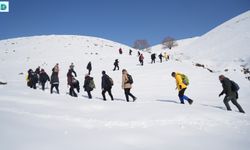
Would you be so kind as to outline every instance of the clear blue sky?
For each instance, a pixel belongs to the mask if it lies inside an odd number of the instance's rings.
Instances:
[[[250,0],[10,0],[10,13],[0,13],[0,39],[12,38],[14,37],[38,35],[59,34],[68,34],[87,35],[101,37],[129,45],[132,45],[136,39],[147,39],[151,45],[156,44],[161,42],[164,37],[171,36],[180,39],[202,35],[218,25],[250,9]]]

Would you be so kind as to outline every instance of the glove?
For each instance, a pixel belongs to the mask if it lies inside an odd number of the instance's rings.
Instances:
[[[223,93],[221,93],[220,92],[219,97],[223,95]]]
[[[183,86],[179,85],[179,88],[182,89],[182,87]]]

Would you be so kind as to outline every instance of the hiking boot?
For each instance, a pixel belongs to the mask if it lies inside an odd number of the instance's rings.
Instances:
[[[238,112],[242,113],[245,113],[243,110]]]
[[[188,102],[191,106],[193,102],[193,100],[191,99],[189,99]]]
[[[184,102],[179,103],[182,104],[184,104]]]

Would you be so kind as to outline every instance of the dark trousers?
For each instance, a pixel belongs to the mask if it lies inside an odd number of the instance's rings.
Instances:
[[[135,100],[135,96],[132,94],[130,92],[131,89],[129,88],[125,88],[127,89],[124,89],[126,100],[128,103],[129,101],[129,97],[130,95],[133,99],[134,100]]]
[[[180,100],[182,104],[184,104],[184,100],[190,101],[190,97],[189,99],[188,97],[184,95],[186,88],[180,90],[178,95]]]
[[[59,94],[59,84],[51,84],[51,91],[50,91],[52,95],[53,91],[54,86],[55,87],[58,94]]]
[[[116,67],[119,71],[119,66],[117,65],[116,64],[113,70],[114,72],[116,69]]]
[[[245,113],[241,106],[240,105],[237,101],[236,96],[225,96],[224,100],[223,101],[227,109],[227,110],[231,111],[231,106],[230,108],[229,101],[230,101],[238,108],[239,112]]]
[[[143,60],[140,60],[141,65],[143,66]]]
[[[152,59],[151,64],[154,63],[155,63],[155,59]]]
[[[88,95],[89,99],[92,99],[91,91],[86,91]]]
[[[42,90],[45,90],[45,82],[40,82],[42,87]]]
[[[104,89],[102,92],[103,100],[106,100],[105,92],[106,93],[107,91],[110,96],[112,101],[113,99],[114,101],[113,96],[111,90],[112,89]]]
[[[70,95],[74,97],[77,97],[77,95],[75,91],[74,92],[74,87],[70,86],[69,92],[69,96]]]

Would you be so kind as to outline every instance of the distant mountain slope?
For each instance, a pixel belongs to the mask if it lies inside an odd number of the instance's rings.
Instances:
[[[245,61],[249,60],[250,56],[250,48],[249,50],[250,44],[250,11],[248,11],[224,23],[210,31],[191,44],[187,47],[186,48],[184,52],[188,55],[194,59],[201,60],[208,60],[220,62],[229,62],[241,59]]]

